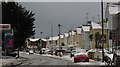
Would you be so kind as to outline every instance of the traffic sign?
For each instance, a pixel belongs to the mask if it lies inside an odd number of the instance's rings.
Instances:
[[[11,24],[0,24],[0,30],[11,30]]]
[[[10,33],[5,33],[5,42],[6,48],[13,48],[14,47],[13,43],[14,43],[13,39],[14,39],[12,34]]]
[[[105,35],[102,35],[101,39],[99,40],[103,41],[106,41],[106,39]]]

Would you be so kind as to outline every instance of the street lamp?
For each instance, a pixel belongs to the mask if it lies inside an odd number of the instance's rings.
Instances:
[[[18,59],[19,57],[19,48],[20,39],[19,35],[20,37],[19,32],[19,6],[18,8],[18,29],[17,33],[18,39]]]
[[[41,49],[42,47],[42,32],[40,32],[41,34]]]
[[[104,35],[104,31],[103,18],[103,0],[101,0],[101,11],[102,23],[102,37]],[[102,41],[102,48],[103,46],[102,53],[102,60],[103,58],[102,62],[104,62],[104,43]]]
[[[51,55],[53,55],[53,28],[52,27],[53,23],[51,22],[47,22],[51,24]]]
[[[60,43],[61,45],[60,38],[60,29],[61,25],[59,24],[58,23],[59,31],[59,51],[60,51],[60,47],[61,49]],[[60,52],[59,53],[59,57],[60,55],[61,57]]]
[[[41,39],[42,37],[42,32],[40,32],[41,34]]]

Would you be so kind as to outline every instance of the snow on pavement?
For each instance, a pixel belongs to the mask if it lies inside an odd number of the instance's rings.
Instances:
[[[104,63],[99,61],[95,61],[91,59],[89,59],[89,62],[78,62],[74,64],[83,65],[107,65]],[[44,54],[40,56],[45,56],[57,58],[67,60],[73,62],[74,62],[74,57],[71,58],[69,55],[61,56],[63,57],[52,55],[48,54]]]

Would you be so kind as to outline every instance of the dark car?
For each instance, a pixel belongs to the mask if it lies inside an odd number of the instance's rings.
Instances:
[[[19,54],[15,51],[13,52],[8,52],[7,51],[6,56],[12,56],[14,57]]]

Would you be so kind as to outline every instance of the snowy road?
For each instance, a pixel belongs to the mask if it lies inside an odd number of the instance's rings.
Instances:
[[[24,57],[29,58],[29,60],[22,63],[21,65],[17,66],[18,67],[29,67],[27,66],[32,67],[41,67],[39,66],[46,67],[89,67],[87,66],[92,67],[106,67],[104,66],[94,65],[90,65],[90,63],[86,64],[83,63],[83,65],[81,65],[78,63],[71,62],[66,60],[54,58],[46,56],[45,58],[45,56],[35,55],[31,55],[23,53],[21,53],[20,56]]]
[[[45,66],[50,66],[53,65],[51,66],[55,65],[53,66],[58,65],[62,66],[60,65],[64,66],[67,65],[67,61],[63,60],[54,59],[49,57],[43,57],[39,55],[31,55],[33,54],[30,55],[22,53],[22,54],[19,55],[23,57],[29,58],[29,60],[25,62],[24,62],[19,66],[16,67],[29,67],[27,66],[31,67],[35,66],[33,67],[42,66],[42,67]]]

